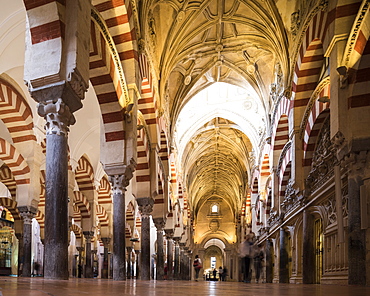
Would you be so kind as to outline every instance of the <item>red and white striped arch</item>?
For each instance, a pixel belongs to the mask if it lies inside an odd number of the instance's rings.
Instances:
[[[80,223],[82,219],[81,216],[81,212],[78,206],[79,205],[74,204],[73,207],[73,217],[74,221]]]
[[[132,12],[131,1],[117,0],[93,0],[92,3],[94,7],[98,10],[105,21],[111,36],[117,49],[119,57],[124,67],[128,70],[132,70],[133,65],[138,59],[136,35]],[[131,81],[128,83],[132,83],[135,81]]]
[[[81,239],[83,235],[82,233],[82,229],[77,225],[76,224],[72,224],[70,228],[70,231],[73,231],[76,237],[76,239]]]
[[[368,40],[363,51],[363,54],[359,63],[358,68],[354,74],[354,78],[350,82],[352,89],[352,93],[348,100],[348,109],[363,107],[370,107],[370,77],[369,73],[370,69],[370,43]]]
[[[0,158],[8,167],[11,171],[17,185],[24,184],[30,184],[30,170],[27,163],[21,154],[17,151],[15,147],[4,140],[5,139],[0,138]]]
[[[106,175],[100,180],[100,184],[98,194],[98,203],[101,204],[111,204],[112,202],[111,185],[108,179],[107,175]]]
[[[30,28],[31,40],[32,44],[45,43],[51,40],[60,38],[65,39],[65,25],[64,21],[65,1],[56,0],[56,1],[49,0],[45,1],[23,0],[25,5],[28,17],[30,21]]]
[[[39,210],[38,210],[35,216],[36,221],[38,222],[41,229],[43,229],[45,226],[45,216],[43,212]]]
[[[84,195],[79,191],[74,191],[74,203],[79,209],[82,218],[90,218],[91,213],[90,210],[90,205],[88,201]]]
[[[123,73],[118,71],[115,65],[113,54],[107,42],[101,29],[96,23],[92,21],[91,26],[91,40],[90,61],[89,65],[90,69],[90,80],[97,96],[101,111],[104,126],[105,142],[123,141],[125,138],[125,133],[123,127],[124,117],[122,111],[123,108],[126,104],[126,100],[121,80]]]
[[[137,146],[137,164],[136,171],[137,193],[137,197],[141,197],[150,196],[150,182],[149,153],[149,144],[145,129],[146,128],[143,128],[138,131]]]
[[[96,214],[99,220],[101,228],[102,227],[108,227],[109,225],[109,218],[108,214],[103,206],[102,206],[98,204],[96,206]]]
[[[306,105],[310,97],[309,92],[316,88],[317,81],[317,77],[320,73],[323,59],[323,50],[322,43],[325,39],[327,31],[328,21],[328,13],[320,10],[311,20],[301,41],[301,45],[299,49],[299,54],[295,65],[292,88],[294,101],[294,108],[304,106]]]
[[[155,196],[154,204],[159,205],[164,204],[163,188],[162,181],[163,183],[161,176],[163,174],[158,174],[158,193],[156,197]]]
[[[17,203],[16,201],[9,198],[3,197],[1,197],[0,200],[0,206],[6,207],[12,215],[14,220],[21,220],[21,217],[17,207]]]
[[[6,81],[0,78],[0,118],[6,126],[12,138],[14,144],[27,141],[35,141],[36,138],[33,132],[33,122],[32,113],[30,108],[28,104],[21,94],[10,84]]]
[[[94,184],[94,175],[93,168],[91,164],[88,159],[84,156],[83,156],[78,160],[78,165],[75,171],[75,178],[78,185],[80,191],[93,190],[95,189]]]
[[[265,178],[269,176],[270,174],[269,158],[268,154],[265,154],[262,162],[260,172],[261,172],[260,176]]]
[[[16,183],[11,171],[7,166],[8,165],[3,165],[0,169],[0,182],[4,184],[6,186],[10,193],[12,199],[15,200],[16,198]]]
[[[291,162],[289,162],[284,169],[280,180],[279,189],[279,195],[282,201],[283,197],[284,198],[287,185],[288,185],[288,182],[291,176]]]
[[[40,173],[40,200],[38,205],[39,209],[41,207],[45,207],[45,192],[46,194],[45,185],[45,179],[46,175],[45,170],[41,170]]]

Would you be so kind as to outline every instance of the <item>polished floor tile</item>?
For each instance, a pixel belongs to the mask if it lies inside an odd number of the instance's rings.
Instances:
[[[370,296],[370,287],[330,285],[310,285],[288,284],[250,284],[237,282],[173,281],[146,281],[134,280],[120,281],[93,279],[71,279],[67,281],[57,280],[48,280],[41,278],[22,278],[0,277],[0,296],[74,296],[91,295],[108,296],[137,295],[144,296],[148,295],[161,296],[167,296],[171,295],[186,296],[194,295],[211,296],[259,296],[263,295],[274,296],[347,296]]]

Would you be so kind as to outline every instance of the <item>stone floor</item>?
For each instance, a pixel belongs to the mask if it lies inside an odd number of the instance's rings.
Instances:
[[[165,296],[169,295],[186,296],[192,295],[213,296],[217,295],[228,296],[239,296],[237,295],[250,296],[264,295],[273,296],[328,296],[332,295],[337,296],[370,296],[370,287],[329,285],[307,285],[285,284],[250,284],[238,282],[172,281],[145,281],[135,280],[119,281],[92,279],[71,279],[67,281],[57,280],[48,280],[41,278],[22,278],[0,277],[0,296],[43,296],[47,295],[52,296],[68,296],[97,295],[110,296],[121,295]]]

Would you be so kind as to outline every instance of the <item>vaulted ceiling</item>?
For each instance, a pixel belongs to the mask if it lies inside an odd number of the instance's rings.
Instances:
[[[258,152],[265,141],[270,122],[268,115],[272,107],[270,92],[272,83],[287,76],[289,69],[287,28],[290,28],[290,14],[296,5],[294,1],[280,1],[262,0],[258,1],[240,0],[177,0],[153,1],[139,1],[142,15],[146,21],[141,23],[142,38],[148,41],[146,51],[149,55],[158,80],[158,91],[161,96],[161,106],[171,123],[172,138],[178,150],[182,167],[182,172],[191,206],[196,216],[204,200],[214,196],[222,198],[236,213],[240,208]],[[240,104],[233,104],[236,94],[230,90],[230,85],[243,90],[242,98],[238,97]],[[192,99],[201,96],[206,98],[207,104],[191,104]],[[217,84],[218,92],[205,92],[209,87]],[[222,111],[216,111],[213,107],[216,103]],[[221,94],[226,87],[229,93]]]

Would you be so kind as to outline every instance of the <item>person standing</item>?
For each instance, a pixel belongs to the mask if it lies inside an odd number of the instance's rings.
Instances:
[[[220,281],[224,280],[222,279],[223,275],[223,269],[221,265],[218,270],[219,277],[219,281]]]
[[[264,258],[264,253],[262,249],[262,245],[260,243],[257,247],[257,249],[256,253],[254,257],[254,266],[256,274],[256,281],[258,284],[260,276],[262,268],[262,262]]]
[[[195,257],[195,259],[193,265],[193,266],[195,270],[195,281],[198,281],[199,274],[201,267],[202,269],[202,264],[201,260],[197,254]]]
[[[254,233],[252,232],[245,237],[245,241],[240,244],[239,249],[239,254],[242,259],[243,282],[250,283],[250,272],[251,258],[253,258],[253,253]]]

